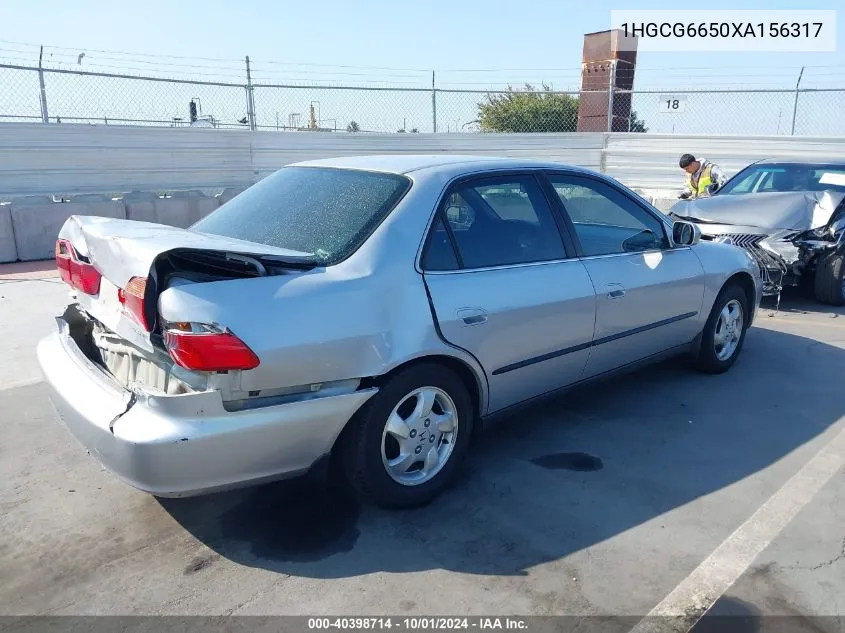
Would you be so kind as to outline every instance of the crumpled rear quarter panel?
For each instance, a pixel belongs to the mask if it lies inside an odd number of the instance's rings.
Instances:
[[[284,275],[187,285],[171,288],[162,293],[159,303],[160,314],[169,321],[192,321],[218,324],[227,327],[256,353],[260,360],[259,367],[241,373],[240,390],[261,390],[377,375],[408,359],[443,349],[434,327],[423,281],[417,274],[409,278],[387,271],[379,276],[363,272],[351,275],[342,266],[288,276]]]

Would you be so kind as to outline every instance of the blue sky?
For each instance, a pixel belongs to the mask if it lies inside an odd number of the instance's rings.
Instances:
[[[0,35],[0,61],[22,63],[37,61],[37,43],[48,46],[48,62],[61,67],[76,67],[76,51],[85,51],[84,68],[138,74],[144,71],[160,75],[243,81],[242,60],[247,53],[253,61],[256,80],[271,82],[430,86],[430,69],[436,69],[439,88],[469,87],[481,90],[513,84],[548,82],[558,89],[578,88],[583,33],[608,28],[611,8],[683,9],[678,1],[608,2],[577,3],[536,0],[432,0],[406,3],[372,0],[357,3],[326,0],[320,2],[249,0],[242,2],[207,0],[202,3],[156,1],[119,3],[96,0],[42,0],[38,2],[4,2]],[[802,65],[808,66],[804,86],[845,86],[845,12],[839,12],[837,53],[721,53],[717,54],[641,53],[635,87],[660,89],[708,85],[715,87],[791,88]],[[718,21],[720,9],[838,9],[842,2],[820,1],[801,6],[793,0],[729,2],[710,0],[706,3]],[[280,110],[282,119],[301,104],[269,103],[270,95],[264,95],[266,118]],[[377,111],[398,110],[382,95],[368,95]],[[422,102],[409,109],[413,125],[426,126]],[[454,126],[464,124],[466,106],[455,103]],[[838,111],[842,101],[819,102],[818,107]],[[786,100],[776,105],[780,117],[792,114]],[[343,113],[323,111],[321,116],[346,118]],[[158,57],[118,55],[119,51]]]

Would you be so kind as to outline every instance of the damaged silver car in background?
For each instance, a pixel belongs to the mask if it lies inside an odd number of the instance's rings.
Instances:
[[[723,188],[711,197],[693,200],[679,200],[669,211],[670,218],[695,222],[702,230],[702,239],[731,243],[746,250],[759,265],[764,285],[764,295],[780,297],[783,287],[803,285],[811,289],[818,302],[830,305],[845,305],[845,175],[845,159],[808,163],[789,161],[763,160],[748,166],[728,181]]]

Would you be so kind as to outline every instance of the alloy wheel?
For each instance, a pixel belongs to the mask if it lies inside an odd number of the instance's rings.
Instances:
[[[441,471],[453,452],[458,431],[458,419],[457,408],[451,397],[444,391],[435,387],[422,387],[411,392],[401,400],[388,417],[382,436],[381,451],[383,464],[387,472],[395,482],[408,486],[418,485],[429,481]]]

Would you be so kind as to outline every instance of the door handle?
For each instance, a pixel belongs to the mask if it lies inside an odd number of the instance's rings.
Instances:
[[[626,290],[619,284],[608,284],[608,298],[620,298],[626,295]]]
[[[463,308],[456,311],[457,316],[462,320],[465,325],[477,325],[485,323],[487,320],[487,312],[482,308]]]

